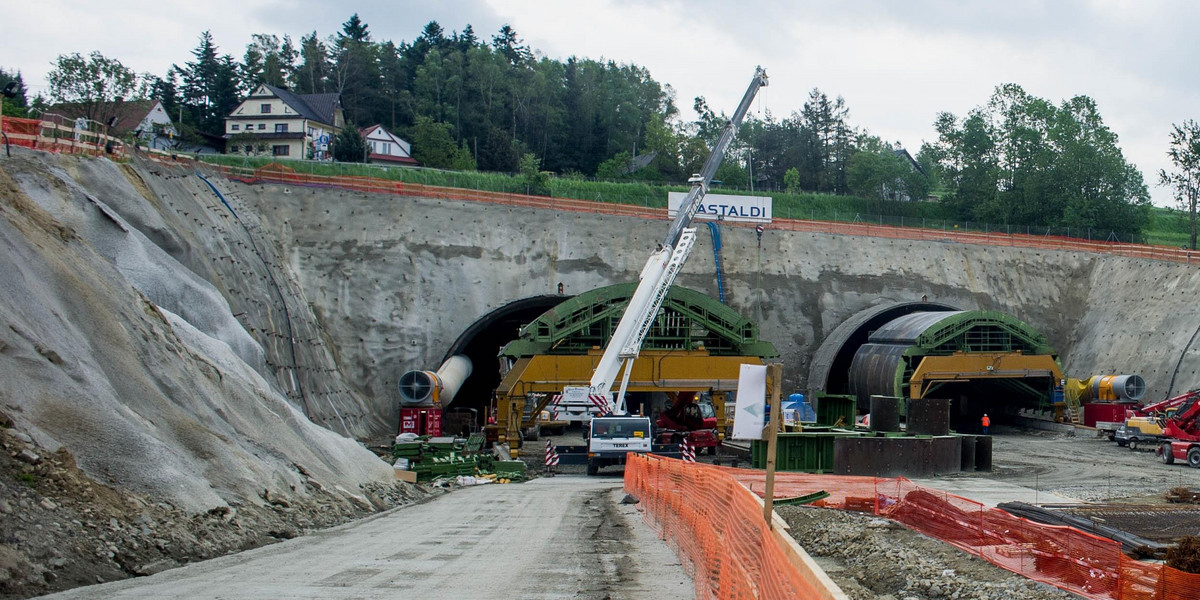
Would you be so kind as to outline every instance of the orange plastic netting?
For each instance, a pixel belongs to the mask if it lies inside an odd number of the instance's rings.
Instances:
[[[1200,252],[1185,249],[1141,244],[1088,240],[1056,236],[935,229],[855,222],[822,221],[775,217],[770,224],[771,229],[911,240],[922,240],[982,245],[1107,253],[1140,258],[1189,263],[1200,260]],[[573,212],[596,213],[654,219],[668,218],[666,209],[551,197],[424,185],[363,176],[333,176],[222,166],[217,168],[227,177],[250,183],[258,182],[334,188],[366,193],[378,193],[494,203]],[[753,227],[754,223],[726,222],[730,226]]]
[[[774,540],[763,519],[762,506],[747,489],[725,471],[709,468],[694,468],[681,461],[634,455],[630,455],[625,471],[625,490],[638,497],[646,519],[673,548],[696,585],[696,596],[700,599],[745,599],[760,598],[809,600],[826,597],[793,566],[783,548]]]
[[[35,148],[37,139],[41,131],[41,120],[10,117],[3,118],[3,133],[7,135],[10,144],[16,146],[21,146],[29,148]]]
[[[1039,524],[946,492],[921,487],[905,479],[820,475],[788,472],[776,474],[774,496],[779,499],[825,491],[830,494],[818,506],[863,512],[890,518],[926,535],[937,538],[1010,571],[1088,598],[1122,600],[1194,600],[1200,598],[1200,576],[1125,557],[1118,542],[1070,528]],[[741,598],[747,596],[726,594],[722,587],[713,588],[712,562],[723,570],[760,576],[752,566],[765,563],[757,555],[727,546],[730,538],[758,540],[757,546],[769,546],[759,503],[745,503],[732,488],[745,488],[761,496],[765,490],[765,473],[760,470],[727,468],[660,458],[632,457],[626,469],[626,490],[640,498],[648,520],[677,548],[682,561],[694,564],[698,595],[703,598]],[[811,585],[797,594],[748,596],[761,598],[819,598]],[[728,525],[734,514],[747,531],[730,534]],[[766,585],[752,580],[748,589],[769,589]],[[715,539],[713,529],[723,530]],[[700,596],[702,581],[707,592]]]

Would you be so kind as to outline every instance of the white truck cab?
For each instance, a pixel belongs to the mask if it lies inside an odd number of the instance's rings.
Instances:
[[[591,419],[589,429],[587,475],[596,475],[599,469],[605,466],[625,464],[626,452],[650,453],[652,449],[651,425],[648,417],[627,415],[598,417]]]

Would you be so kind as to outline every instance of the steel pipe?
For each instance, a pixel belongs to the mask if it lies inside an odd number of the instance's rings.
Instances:
[[[464,382],[472,373],[473,365],[470,359],[464,355],[454,355],[444,362],[436,372],[420,370],[409,371],[401,375],[398,384],[401,406],[428,406],[438,404],[444,406],[450,403]]]

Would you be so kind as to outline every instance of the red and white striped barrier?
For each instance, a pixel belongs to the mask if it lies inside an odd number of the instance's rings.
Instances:
[[[552,442],[548,440],[546,445],[545,460],[545,467],[551,467],[559,465],[559,456],[552,446]]]
[[[695,454],[695,447],[690,444],[686,439],[679,443],[682,461],[696,463]]]

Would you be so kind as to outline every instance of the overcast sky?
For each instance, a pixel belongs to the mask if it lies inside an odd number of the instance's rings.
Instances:
[[[315,30],[324,39],[356,11],[377,40],[412,41],[430,19],[438,21],[448,33],[469,24],[485,40],[507,23],[534,49],[556,60],[576,56],[632,63],[646,67],[656,80],[674,87],[683,118],[693,120],[692,98],[703,94],[716,111],[732,112],[758,64],[767,69],[771,84],[760,93],[754,108],[781,117],[800,108],[812,87],[846,99],[852,124],[890,141],[899,141],[915,153],[923,141],[934,140],[934,115],[945,110],[960,116],[986,102],[995,85],[1016,82],[1029,93],[1058,103],[1077,94],[1094,98],[1107,125],[1117,133],[1126,158],[1141,169],[1157,205],[1171,204],[1170,192],[1154,185],[1159,169],[1171,167],[1165,155],[1172,123],[1200,117],[1200,46],[1193,29],[1200,20],[1200,3],[1184,0],[1008,0],[1004,2],[949,0],[871,0],[844,2],[782,0],[716,1],[627,0],[565,1],[527,0],[467,0],[461,1],[363,0],[343,3],[324,0],[207,0],[200,2],[129,0],[8,0],[0,66],[21,71],[32,93],[44,91],[45,77],[58,53],[99,51],[137,71],[163,75],[171,64],[189,61],[201,31],[210,29],[221,51],[241,58],[252,33],[291,34],[294,39]],[[56,23],[57,35],[49,35],[48,22]]]

